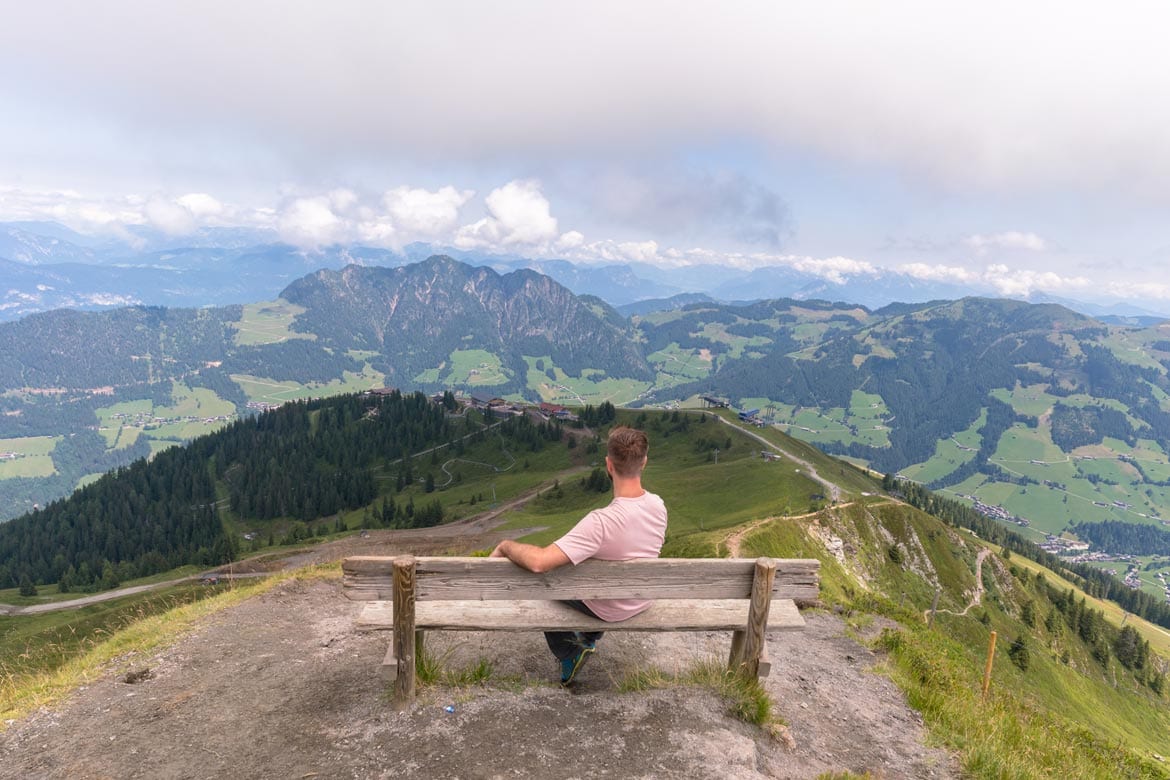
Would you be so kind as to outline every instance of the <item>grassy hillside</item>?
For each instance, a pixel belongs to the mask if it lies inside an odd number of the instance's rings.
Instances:
[[[651,436],[651,461],[644,483],[667,500],[671,519],[665,555],[727,555],[734,544],[741,556],[815,557],[822,562],[822,607],[843,613],[860,634],[872,635],[884,659],[879,670],[894,679],[923,714],[934,738],[957,752],[964,767],[976,777],[1170,777],[1154,754],[1170,754],[1170,713],[1165,682],[1166,633],[1085,596],[1069,581],[885,495],[876,480],[775,431],[740,431],[707,414],[618,411],[617,421],[642,426]],[[380,494],[370,504],[306,524],[315,533],[346,533],[381,521],[385,505],[439,501],[447,518],[461,518],[534,489],[541,495],[508,517],[509,527],[531,529],[526,540],[544,543],[559,536],[590,508],[606,503],[609,494],[590,489],[587,477],[601,461],[603,428],[565,431],[562,441],[526,451],[490,432],[409,459],[413,477],[399,488],[397,476],[408,462],[386,463],[376,472]],[[167,604],[156,597],[52,616],[0,618],[4,711],[27,699],[30,684],[102,646],[105,631],[117,636]],[[838,502],[823,499],[824,486],[793,464],[794,455],[842,488]],[[979,692],[986,651],[992,630],[999,636],[989,696]],[[763,435],[789,454],[773,462],[760,457],[761,444],[751,435]],[[277,519],[271,529],[295,527],[299,521]],[[929,622],[926,614],[937,594],[938,611]],[[176,593],[176,600],[200,595]]]

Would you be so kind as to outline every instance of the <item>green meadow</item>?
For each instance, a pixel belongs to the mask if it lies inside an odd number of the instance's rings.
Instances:
[[[244,304],[240,321],[235,324],[236,332],[234,340],[237,345],[262,345],[295,338],[315,340],[316,335],[294,332],[291,327],[297,315],[304,313],[304,308],[281,300],[272,302]]]
[[[16,456],[0,458],[0,479],[23,477],[41,477],[50,476],[56,472],[51,456],[53,450],[62,437],[46,436],[18,437],[0,439],[0,454]]]

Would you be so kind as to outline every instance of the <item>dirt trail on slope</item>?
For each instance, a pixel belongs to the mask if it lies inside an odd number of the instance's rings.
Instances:
[[[991,550],[986,548],[979,551],[976,558],[976,566],[975,575],[976,585],[975,592],[967,606],[961,612],[957,612],[947,609],[939,609],[935,611],[938,613],[946,613],[958,616],[966,616],[971,608],[980,604],[984,590],[982,579],[982,572],[984,560],[991,554]],[[929,620],[930,609],[927,609],[924,613],[924,619]]]
[[[765,446],[781,454],[785,457],[804,467],[809,477],[823,486],[827,491],[833,503],[840,501],[841,489],[836,484],[820,476],[815,467],[808,461],[794,454],[775,443],[753,432],[736,425],[722,417],[715,415],[715,419],[754,439]]]
[[[615,682],[633,669],[653,665],[669,672],[687,668],[700,659],[725,659],[730,640],[726,634],[612,634],[604,638],[573,692],[552,685],[554,667],[540,633],[429,633],[427,646],[455,670],[487,658],[494,671],[489,685],[462,689],[427,686],[412,711],[394,713],[377,672],[390,635],[354,632],[352,623],[361,605],[343,599],[339,583],[288,581],[270,592],[208,618],[169,648],[148,657],[124,657],[56,709],[37,712],[0,732],[0,778],[28,780],[55,778],[445,778],[549,777],[682,778],[813,778],[825,772],[868,772],[879,778],[958,778],[955,761],[944,751],[924,747],[921,720],[890,681],[870,670],[880,659],[845,635],[843,622],[829,614],[806,614],[806,629],[768,634],[773,671],[765,683],[789,729],[779,738],[727,716],[727,704],[708,690],[686,688],[620,693]],[[134,685],[124,681],[128,672],[148,669],[151,675]]]

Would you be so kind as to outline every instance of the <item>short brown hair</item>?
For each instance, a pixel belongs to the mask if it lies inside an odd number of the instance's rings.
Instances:
[[[638,475],[644,467],[648,452],[648,438],[643,431],[625,426],[617,426],[610,431],[607,441],[607,454],[611,461],[614,470],[619,476],[630,477]]]

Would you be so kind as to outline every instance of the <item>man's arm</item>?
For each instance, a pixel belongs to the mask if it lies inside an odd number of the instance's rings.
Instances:
[[[504,540],[491,552],[491,557],[503,557],[507,558],[519,566],[535,573],[542,573],[570,563],[568,556],[554,543],[541,547],[512,540]]]

